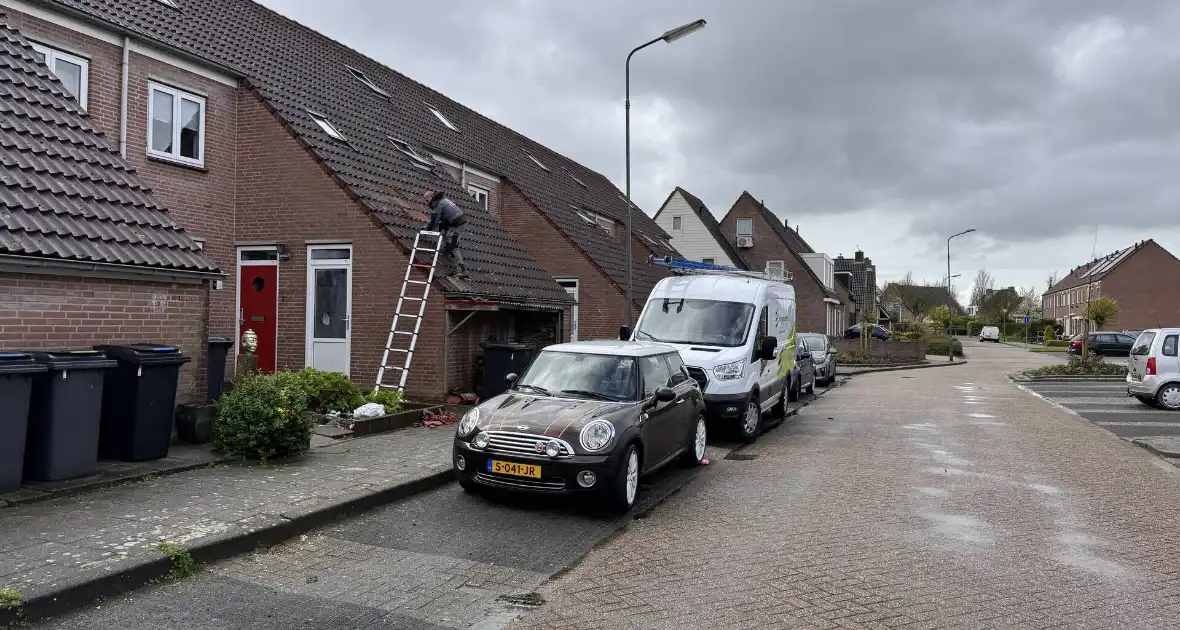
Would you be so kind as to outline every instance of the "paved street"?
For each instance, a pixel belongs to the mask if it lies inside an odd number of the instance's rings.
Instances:
[[[1120,437],[1131,438],[1165,435],[1180,435],[1180,413],[1160,409],[1146,405],[1135,398],[1126,396],[1126,386],[1121,382],[1078,382],[1074,383],[1029,383],[1024,385],[1039,394],[1060,404]]]
[[[1180,513],[1180,470],[1019,388],[1003,375],[1050,360],[1015,348],[967,343],[968,365],[855,376],[731,459],[715,449],[710,467],[672,471],[653,480],[635,517],[614,518],[571,505],[495,500],[468,495],[452,485],[332,526],[274,549],[204,568],[198,577],[146,590],[36,627],[45,629],[120,628],[262,629],[443,628],[507,629],[685,628],[1180,628],[1180,547],[1173,530]]]

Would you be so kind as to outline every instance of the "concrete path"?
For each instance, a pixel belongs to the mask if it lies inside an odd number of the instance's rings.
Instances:
[[[589,556],[580,566],[539,589],[545,605],[522,616],[512,627],[533,629],[604,628],[1030,628],[1159,629],[1180,627],[1180,545],[1174,531],[1180,512],[1180,470],[1098,427],[1018,389],[1004,374],[1036,365],[1043,358],[1018,348],[968,343],[969,364],[955,369],[861,375],[803,411],[794,427],[771,434],[747,451],[758,458],[721,469],[708,483],[695,484]]]

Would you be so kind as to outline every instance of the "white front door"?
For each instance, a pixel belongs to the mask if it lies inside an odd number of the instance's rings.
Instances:
[[[570,337],[569,341],[574,342],[578,341],[578,310],[579,288],[577,279],[558,279],[557,281],[575,301],[571,309]]]
[[[307,296],[306,365],[319,370],[350,374],[351,310],[351,260],[352,249],[350,245],[316,245],[308,247],[307,286]]]

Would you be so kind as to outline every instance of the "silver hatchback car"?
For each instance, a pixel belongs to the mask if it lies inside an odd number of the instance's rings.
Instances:
[[[1128,395],[1134,396],[1146,404],[1155,405],[1168,410],[1180,411],[1180,328],[1148,329],[1140,333],[1133,345],[1128,360],[1128,371],[1126,379]]]

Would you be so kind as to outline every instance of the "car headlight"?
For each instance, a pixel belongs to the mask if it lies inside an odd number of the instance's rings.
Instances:
[[[738,361],[717,366],[713,368],[714,377],[721,381],[738,379],[742,376],[745,360]]]
[[[607,447],[613,439],[615,431],[612,424],[604,420],[594,420],[584,426],[580,433],[580,442],[582,447],[588,451],[599,451]]]
[[[463,416],[457,428],[458,436],[465,437],[474,432],[478,425],[480,420],[480,413],[479,408],[473,408]]]

